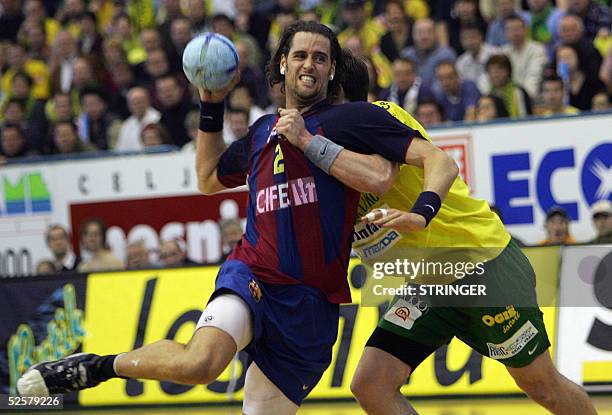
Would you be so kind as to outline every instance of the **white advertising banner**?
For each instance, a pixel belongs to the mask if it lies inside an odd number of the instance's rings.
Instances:
[[[594,229],[591,222],[590,205],[601,199],[612,199],[612,114],[563,118],[541,119],[519,122],[503,122],[454,128],[431,129],[430,135],[435,142],[457,136],[471,137],[473,168],[474,174],[468,182],[475,196],[493,203],[499,208],[509,231],[529,245],[545,239],[544,225],[545,212],[553,206],[558,205],[566,209],[572,221],[570,231],[578,241],[588,241],[594,237]]]
[[[563,248],[561,255],[561,269],[559,299],[558,330],[556,357],[558,369],[568,378],[592,391],[601,390],[612,391],[612,245],[606,246],[574,246]]]
[[[145,239],[149,248],[156,249],[160,237],[185,239],[193,260],[215,262],[221,257],[220,235],[216,223],[220,218],[237,218],[246,192],[230,193],[220,196],[206,197],[198,194],[194,165],[195,154],[175,153],[148,154],[9,165],[0,169],[0,274],[31,273],[37,261],[52,256],[47,248],[44,235],[49,224],[58,223],[75,230],[79,222],[73,224],[75,212],[83,217],[102,216],[109,225],[109,243],[116,255],[123,259],[126,240]],[[113,228],[113,219],[122,217],[130,222],[119,228]],[[172,218],[191,211],[185,223],[176,223]],[[166,209],[147,222],[147,215],[153,215],[155,209]],[[147,226],[154,222],[154,229],[138,227],[141,223]],[[189,240],[188,235],[197,235],[201,241]],[[104,207],[104,212],[94,209],[99,203]],[[224,204],[229,194],[234,199]],[[156,206],[166,200],[162,208]],[[127,205],[130,200],[137,205]],[[129,235],[132,229],[136,235]],[[189,203],[180,203],[186,199]],[[133,210],[121,210],[128,207]]]

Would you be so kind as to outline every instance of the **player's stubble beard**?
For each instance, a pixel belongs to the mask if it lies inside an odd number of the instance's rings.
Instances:
[[[300,109],[306,107],[307,107],[319,102],[327,97],[327,88],[328,86],[326,82],[319,86],[320,80],[317,80],[317,85],[319,87],[312,90],[307,90],[300,88],[299,83],[299,79],[296,79],[294,86],[291,91],[287,91],[292,93],[296,107]]]

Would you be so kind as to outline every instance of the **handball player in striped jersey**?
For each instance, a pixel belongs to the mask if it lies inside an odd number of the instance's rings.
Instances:
[[[245,350],[250,358],[245,381],[243,408],[245,414],[294,414],[331,362],[332,347],[337,337],[339,303],[351,302],[349,286],[346,279],[354,222],[361,191],[380,193],[386,191],[392,180],[393,170],[385,159],[400,163],[410,161],[446,172],[435,179],[437,192],[445,194],[457,173],[455,164],[441,151],[423,153],[423,149],[436,148],[424,140],[413,141],[416,131],[398,121],[383,109],[366,103],[332,104],[330,98],[339,87],[336,71],[342,71],[341,49],[335,36],[329,28],[314,22],[296,22],[283,33],[279,46],[269,65],[268,76],[271,84],[281,84],[286,94],[286,107],[277,114],[264,116],[254,123],[245,137],[226,148],[222,138],[224,99],[239,78],[224,90],[215,92],[200,90],[201,120],[197,141],[196,164],[199,188],[203,193],[210,194],[249,183],[246,233],[218,272],[215,289],[188,344],[162,340],[123,354],[101,356],[90,353],[73,355],[59,360],[36,364],[18,380],[18,391],[26,396],[62,393],[89,388],[114,377],[162,380],[188,384],[206,384],[215,380],[228,365],[237,351]],[[329,174],[352,164],[378,172],[354,178],[357,189],[349,188]],[[421,217],[417,226],[425,227],[425,219]],[[290,143],[299,142],[305,146],[298,148]]]

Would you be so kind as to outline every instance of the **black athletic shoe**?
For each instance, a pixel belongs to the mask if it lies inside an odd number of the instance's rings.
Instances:
[[[39,363],[33,366],[20,377],[17,383],[17,387],[18,391],[21,396],[47,396],[51,394],[61,394],[65,393],[93,387],[99,384],[101,380],[93,379],[91,369],[95,366],[100,356],[93,354],[80,353],[71,355],[56,361]]]

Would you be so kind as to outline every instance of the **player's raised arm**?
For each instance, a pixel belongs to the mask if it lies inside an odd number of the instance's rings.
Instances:
[[[227,95],[238,82],[240,78],[238,73],[226,88],[216,91],[207,91],[202,88],[198,88],[201,100],[200,119],[200,124],[196,144],[196,169],[198,181],[198,187],[199,191],[205,194],[213,194],[228,188],[222,184],[218,178],[217,171],[217,165],[222,155],[226,148],[226,145],[223,140],[223,124],[224,100]]]

